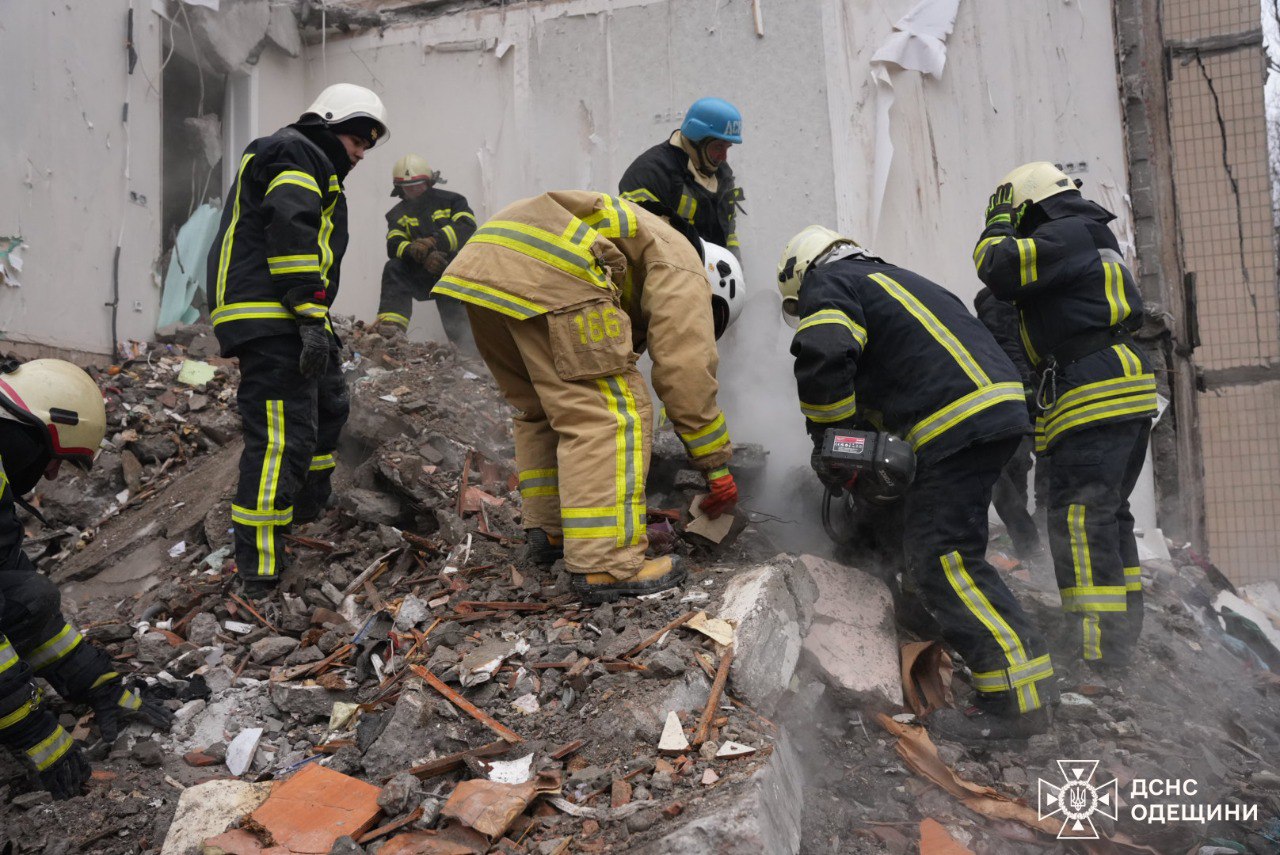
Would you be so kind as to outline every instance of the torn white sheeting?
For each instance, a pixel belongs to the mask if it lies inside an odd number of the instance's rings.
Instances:
[[[870,62],[872,77],[876,85],[876,126],[871,216],[873,235],[879,224],[881,210],[894,151],[888,114],[894,102],[894,91],[890,70],[913,71],[940,79],[946,60],[946,41],[954,26],[960,0],[922,0],[895,24],[895,31],[873,56]]]
[[[182,0],[186,5],[193,6],[197,6],[207,8],[215,12],[219,11],[220,7],[220,0]]]
[[[21,252],[28,247],[21,237],[0,237],[0,282],[11,287],[21,287],[19,276],[23,270],[24,262]]]
[[[533,754],[529,753],[523,757],[507,761],[488,761],[489,769],[488,776],[489,780],[499,783],[516,785],[525,783],[533,778],[532,768]]]
[[[1280,651],[1280,632],[1271,621],[1266,612],[1236,595],[1224,590],[1219,592],[1212,603],[1216,611],[1226,608],[1256,624],[1271,645]]]

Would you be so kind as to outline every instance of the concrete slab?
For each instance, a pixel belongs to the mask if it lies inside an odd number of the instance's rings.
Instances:
[[[735,574],[726,589],[718,616],[736,623],[735,653],[730,672],[730,682],[733,692],[745,702],[766,714],[788,687],[799,658],[803,634],[806,628],[802,623],[800,611],[787,580],[788,564],[784,559],[775,561]]]
[[[191,787],[183,791],[161,850],[161,855],[189,855],[201,852],[203,840],[224,832],[229,824],[249,814],[267,798],[271,791],[272,782],[253,784],[235,780],[217,780]]]

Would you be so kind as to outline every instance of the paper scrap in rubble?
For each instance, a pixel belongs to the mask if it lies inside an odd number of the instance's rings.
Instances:
[[[250,768],[264,728],[247,728],[239,733],[228,746],[225,763],[230,772],[236,776],[242,775]]]
[[[533,778],[532,765],[534,754],[530,753],[521,758],[505,761],[488,761],[489,769],[488,777],[491,781],[508,784],[523,784]]]
[[[700,536],[715,543],[722,542],[732,527],[735,517],[730,513],[724,513],[714,520],[707,516],[701,507],[701,503],[708,494],[698,494],[692,501],[689,512],[692,519],[685,527],[686,531]]]
[[[665,723],[659,742],[659,750],[665,753],[676,754],[682,753],[690,747],[676,711],[669,711]]]
[[[191,386],[200,386],[205,385],[213,379],[217,370],[214,366],[202,361],[187,359],[183,363],[177,377],[178,382]]]
[[[540,710],[540,705],[536,694],[532,693],[528,693],[513,700],[511,706],[523,714],[528,715],[536,713]]]
[[[728,621],[720,618],[709,618],[706,613],[700,611],[692,618],[686,622],[685,626],[707,636],[720,645],[725,646],[732,644],[735,638],[735,632],[734,625]]]
[[[185,541],[179,541],[169,548],[168,553],[169,557],[175,559],[180,557],[185,554],[187,547]]]
[[[729,758],[747,755],[756,752],[755,748],[744,744],[728,740],[723,743],[717,751],[715,756],[718,758]]]
[[[359,708],[359,704],[339,701],[334,703],[332,708],[328,726],[330,731],[336,731],[344,729],[351,720]]]

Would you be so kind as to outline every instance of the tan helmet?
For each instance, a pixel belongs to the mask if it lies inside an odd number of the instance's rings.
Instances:
[[[811,225],[796,234],[787,244],[783,251],[778,268],[778,285],[782,298],[782,308],[784,315],[794,318],[798,316],[799,291],[804,277],[815,261],[835,246],[842,244],[857,246],[856,242],[828,228],[818,225]]]
[[[1011,184],[1013,189],[1012,205],[1016,210],[1026,203],[1038,203],[1052,196],[1065,192],[1078,189],[1078,184],[1053,164],[1048,162],[1032,162],[1021,165],[1010,172],[1001,180],[1000,184]]]
[[[395,164],[392,171],[393,187],[390,196],[401,196],[400,188],[426,182],[432,185],[441,179],[438,172],[432,170],[426,159],[414,154],[407,154],[400,158]]]
[[[53,457],[69,460],[85,468],[91,465],[105,435],[106,415],[101,391],[87,373],[72,363],[57,359],[38,359],[22,364],[9,364],[0,369],[0,417],[42,428],[48,440],[49,450]]]
[[[359,118],[371,119],[375,125],[370,132],[370,139],[373,146],[379,145],[389,138],[386,109],[378,95],[371,90],[354,84],[338,83],[325,88],[302,116],[316,116],[328,126],[338,125]]]

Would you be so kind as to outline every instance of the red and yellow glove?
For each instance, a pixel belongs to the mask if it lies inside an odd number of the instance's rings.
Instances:
[[[706,474],[707,482],[710,492],[703,500],[700,507],[710,519],[715,519],[727,512],[731,512],[736,506],[738,499],[738,490],[732,475],[725,466],[711,471]]]

